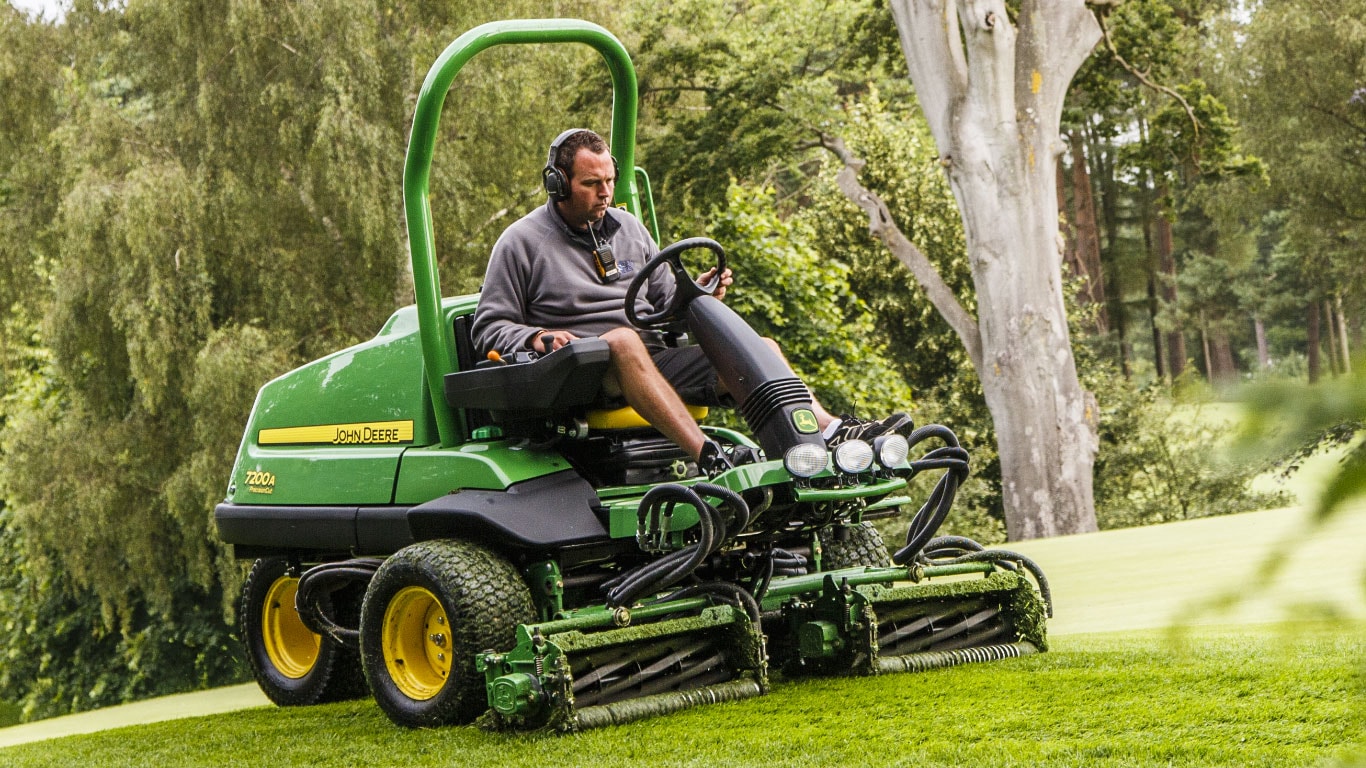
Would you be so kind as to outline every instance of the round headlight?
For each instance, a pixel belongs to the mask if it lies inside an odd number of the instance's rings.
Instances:
[[[787,451],[783,458],[784,465],[788,472],[796,477],[807,478],[812,477],[826,469],[829,460],[828,453],[822,445],[803,443],[794,446]]]
[[[887,469],[898,466],[905,462],[909,453],[909,445],[905,437],[899,434],[891,434],[879,437],[874,440],[873,449],[879,464]]]
[[[837,467],[843,472],[851,474],[864,472],[873,464],[873,449],[868,443],[861,440],[849,440],[839,444],[834,451],[834,460]]]

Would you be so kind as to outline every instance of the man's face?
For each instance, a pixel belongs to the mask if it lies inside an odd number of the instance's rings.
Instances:
[[[570,180],[570,197],[558,203],[561,214],[570,225],[576,228],[582,228],[603,218],[607,209],[612,203],[615,180],[615,167],[609,152],[595,153],[583,147],[577,153],[572,164],[573,174]]]

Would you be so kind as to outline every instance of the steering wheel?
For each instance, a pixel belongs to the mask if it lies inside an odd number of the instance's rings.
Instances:
[[[696,237],[679,241],[663,249],[638,272],[628,287],[624,307],[627,320],[637,328],[648,329],[668,324],[681,319],[688,305],[696,298],[713,294],[719,286],[726,264],[725,254],[721,245],[710,238]],[[634,306],[639,291],[652,273],[665,264],[669,265],[675,279],[675,291],[671,302],[666,308],[652,314],[638,315]],[[681,255],[686,251],[705,247],[716,255],[716,266],[713,278],[704,284],[698,283],[687,273],[682,264]]]

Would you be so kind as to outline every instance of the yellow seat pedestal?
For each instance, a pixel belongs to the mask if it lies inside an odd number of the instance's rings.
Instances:
[[[641,428],[652,426],[634,409],[628,406],[610,410],[597,410],[588,412],[586,419],[590,430],[615,430]],[[709,412],[708,408],[704,406],[685,405],[689,414],[696,421],[700,421],[706,417]]]

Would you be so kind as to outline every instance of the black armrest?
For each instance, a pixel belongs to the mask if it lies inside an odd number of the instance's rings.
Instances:
[[[577,340],[553,352],[526,363],[488,366],[447,374],[444,380],[445,395],[448,404],[455,408],[511,412],[528,415],[546,414],[569,410],[590,404],[597,397],[610,357],[608,345],[599,338]]]

